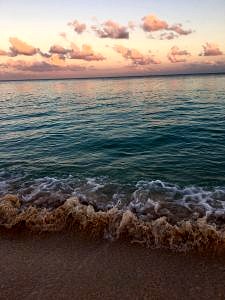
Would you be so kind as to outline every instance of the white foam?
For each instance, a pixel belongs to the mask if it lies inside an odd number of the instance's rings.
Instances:
[[[193,186],[183,188],[159,180],[147,181],[138,181],[135,186],[117,184],[113,183],[106,177],[96,177],[84,179],[76,179],[71,176],[65,178],[45,177],[23,182],[23,176],[19,175],[13,177],[8,174],[0,173],[0,194],[13,193],[19,195],[23,205],[27,205],[34,204],[41,207],[46,207],[53,208],[63,203],[69,197],[73,195],[79,198],[82,202],[93,205],[97,209],[106,211],[114,207],[124,211],[130,210],[139,218],[147,220],[165,216],[165,217],[178,220],[180,218],[194,219],[205,216],[207,217],[220,218],[225,215],[225,188],[219,188],[209,189]]]

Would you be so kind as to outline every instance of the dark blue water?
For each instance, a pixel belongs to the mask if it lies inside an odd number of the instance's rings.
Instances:
[[[105,180],[116,184],[133,185],[142,180],[149,182],[159,180],[184,187],[193,185],[210,188],[218,186],[225,186],[225,75],[212,76],[189,76],[167,77],[82,80],[68,80],[5,82],[0,82],[0,162],[2,189],[10,182],[16,186],[18,177],[23,182],[45,177],[82,180],[86,178],[98,178],[98,184]]]

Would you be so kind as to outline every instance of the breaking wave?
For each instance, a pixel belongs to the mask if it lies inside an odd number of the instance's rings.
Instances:
[[[83,179],[75,178],[71,176],[60,179],[47,177],[33,180],[25,180],[23,175],[13,177],[8,174],[1,173],[0,182],[0,227],[11,228],[25,228],[32,231],[50,232],[54,231],[77,230],[96,236],[112,240],[124,238],[136,243],[140,243],[148,247],[155,248],[163,247],[178,251],[199,250],[214,250],[219,251],[225,249],[225,189],[221,187],[207,190],[200,187],[188,187],[182,188],[159,180],[151,181],[140,181],[134,185],[122,185],[111,181],[105,177]]]

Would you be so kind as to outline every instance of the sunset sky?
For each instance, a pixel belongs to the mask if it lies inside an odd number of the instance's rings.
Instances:
[[[212,72],[225,72],[225,0],[191,0],[187,1],[175,0],[91,0],[76,1],[68,0],[61,1],[45,0],[34,1],[26,0],[0,0],[0,79],[52,78],[143,75]]]

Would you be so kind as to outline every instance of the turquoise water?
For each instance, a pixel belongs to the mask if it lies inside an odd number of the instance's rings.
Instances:
[[[109,79],[75,80],[54,80],[11,82],[0,82],[0,192],[5,193],[10,191],[19,192],[22,188],[24,195],[29,195],[38,189],[38,193],[48,190],[68,195],[76,191],[84,194],[92,188],[92,192],[105,187],[104,195],[109,195],[109,199],[120,197],[124,202],[127,194],[132,193],[141,185],[156,183],[156,185],[179,186],[182,191],[187,187],[195,187],[207,190],[225,187],[225,75],[212,75],[208,76],[191,76]]]

